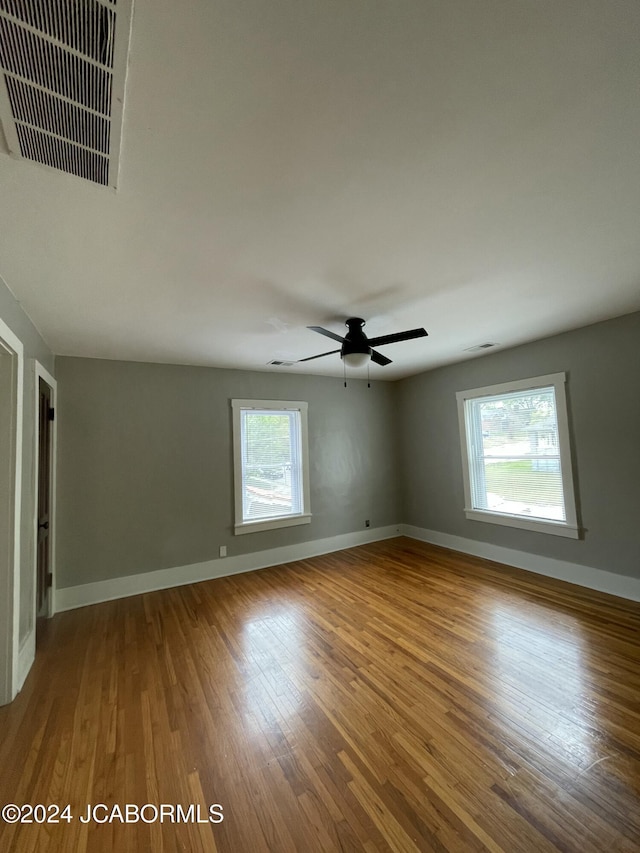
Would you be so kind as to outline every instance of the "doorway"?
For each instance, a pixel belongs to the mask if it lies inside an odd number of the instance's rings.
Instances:
[[[37,521],[36,593],[36,646],[41,639],[44,621],[49,615],[50,590],[52,583],[50,552],[51,492],[51,414],[53,410],[51,403],[51,389],[40,377],[38,381],[39,407],[38,411],[39,439],[38,444]]]
[[[36,478],[35,489],[36,511],[35,599],[34,603],[36,635],[36,648],[41,641],[46,630],[48,618],[53,615],[54,565],[54,544],[55,414],[56,382],[37,361],[35,367],[37,427],[36,432]]]

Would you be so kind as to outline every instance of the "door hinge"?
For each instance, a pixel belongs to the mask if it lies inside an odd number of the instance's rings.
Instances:
[[[49,421],[54,421],[55,417],[55,411],[54,407],[49,407],[48,413],[48,417]]]
[[[53,580],[53,576],[51,572],[47,572],[46,584],[47,588],[51,588],[52,586]]]

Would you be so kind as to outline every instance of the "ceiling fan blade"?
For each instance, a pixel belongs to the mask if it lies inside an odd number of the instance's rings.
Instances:
[[[371,361],[381,366],[384,366],[393,362],[390,359],[374,350],[372,350],[371,355]]]
[[[329,355],[335,354],[340,352],[342,350],[338,349],[338,350],[331,351],[319,354],[314,356],[301,359],[298,359],[297,362],[304,362],[312,360]]]
[[[369,345],[373,346],[377,346],[414,339],[417,338],[429,335],[423,327],[418,329],[410,330],[393,334],[385,335],[369,339]]]
[[[344,342],[344,337],[340,336],[335,333],[318,326],[309,326],[307,328],[342,343]]]

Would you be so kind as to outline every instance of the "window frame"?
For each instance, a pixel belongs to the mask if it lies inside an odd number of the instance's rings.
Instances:
[[[580,538],[576,507],[566,395],[566,374],[562,372],[532,378],[513,381],[456,392],[461,447],[465,502],[464,509],[466,519],[485,522],[571,538]],[[524,517],[520,515],[473,508],[470,471],[471,461],[469,449],[472,434],[467,430],[466,401],[487,397],[553,387],[555,399],[561,477],[566,519],[562,521]]]
[[[236,535],[258,532],[311,523],[308,436],[308,403],[303,401],[231,399],[232,413],[234,467],[234,504],[235,508],[234,531]],[[255,520],[244,520],[243,515],[242,431],[241,424],[242,410],[261,411],[298,411],[300,416],[300,460],[302,471],[302,492],[303,512]]]

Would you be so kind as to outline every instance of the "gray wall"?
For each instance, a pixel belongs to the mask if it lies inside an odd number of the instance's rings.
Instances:
[[[0,277],[0,317],[24,345],[25,371],[23,424],[21,559],[20,597],[20,618],[19,635],[21,643],[33,628],[33,606],[35,577],[34,566],[35,546],[34,537],[35,489],[34,477],[36,412],[35,407],[35,381],[34,358],[38,360],[54,376],[54,357],[30,320]]]
[[[362,530],[367,517],[374,528],[401,522],[640,578],[640,314],[634,314],[392,383],[351,382],[346,390],[339,379],[58,357],[56,364],[60,395],[58,493],[58,586],[63,587],[216,559],[220,545],[227,545],[230,556]],[[568,373],[568,400],[579,516],[584,538],[575,540],[467,520],[463,512],[464,498],[455,391],[560,371]],[[309,525],[240,536],[233,535],[233,480],[230,399],[235,398],[308,400],[313,520]]]
[[[399,500],[395,392],[393,384],[350,381],[347,390],[339,379],[258,372],[57,357],[56,366],[59,381],[57,579],[59,588],[218,558],[220,545],[227,545],[230,556],[364,529],[364,519],[370,519],[372,528],[399,522]],[[230,398],[307,400],[309,405],[312,522],[307,525],[238,536],[233,535],[233,478]]]
[[[425,373],[397,383],[401,421],[402,519],[404,523],[640,578],[640,312],[535,342]],[[464,496],[456,401],[456,391],[561,371],[568,373],[568,402],[579,516],[585,531],[582,540],[575,540],[467,520],[463,514]]]

